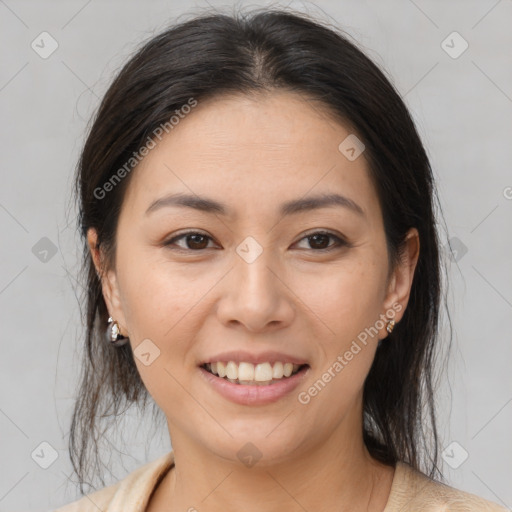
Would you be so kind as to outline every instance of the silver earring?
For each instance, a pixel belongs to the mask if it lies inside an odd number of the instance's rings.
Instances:
[[[119,323],[109,316],[108,321],[109,324],[106,331],[106,337],[110,344],[117,347],[126,344],[129,340],[129,338],[124,336],[120,333]]]
[[[390,333],[392,332],[395,325],[395,321],[394,320],[390,320],[387,325],[386,328],[387,332]]]

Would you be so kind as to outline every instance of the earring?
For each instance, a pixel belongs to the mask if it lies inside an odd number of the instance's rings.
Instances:
[[[106,331],[106,335],[107,341],[109,341],[112,345],[117,347],[126,344],[129,340],[129,338],[124,336],[120,333],[119,323],[109,316],[108,321],[109,324]]]
[[[394,320],[390,320],[387,324],[386,329],[388,333],[390,333],[392,332],[395,325],[395,321]]]

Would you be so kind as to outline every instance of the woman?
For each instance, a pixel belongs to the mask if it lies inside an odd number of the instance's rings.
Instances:
[[[81,388],[73,416],[69,450],[82,487],[89,468],[86,455],[100,418],[151,397],[165,415],[173,450],[119,481],[58,510],[67,512],[87,510],[130,511],[322,510],[383,512],[449,510],[500,511],[503,507],[441,483],[434,401],[433,372],[441,291],[441,257],[434,210],[435,186],[428,158],[404,103],[381,71],[340,32],[298,14],[273,10],[242,15],[205,15],[174,27],[148,41],[119,73],[104,98],[84,146],[77,177],[87,290],[87,349]]]

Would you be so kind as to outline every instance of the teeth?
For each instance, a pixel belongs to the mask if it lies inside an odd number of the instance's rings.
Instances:
[[[228,379],[231,379],[236,380],[238,377],[238,367],[235,362],[231,361],[229,361],[226,366],[226,375]]]
[[[261,363],[256,365],[255,369],[255,373],[254,380],[260,382],[271,381],[273,377],[273,370],[271,364],[267,362],[265,363]]]
[[[238,364],[233,361],[224,362],[207,363],[205,366],[210,372],[222,378],[226,378],[229,382],[243,384],[258,384],[262,385],[269,384],[284,377],[289,377],[298,371],[300,365],[289,363],[276,362],[273,366],[268,362],[260,363],[255,365],[247,362],[241,362]]]
[[[283,363],[279,362],[277,362],[274,364],[272,377],[276,379],[279,379],[283,377],[284,373],[283,367]]]
[[[237,378],[241,381],[251,381],[255,379],[255,369],[254,365],[246,362],[241,362],[238,367],[238,373]],[[268,380],[266,379],[260,379],[256,378],[256,380]]]
[[[212,373],[217,373],[219,377],[225,377],[226,375],[226,367],[224,363],[222,362],[217,362],[216,365],[216,371],[213,367],[213,365],[216,363],[212,363]]]

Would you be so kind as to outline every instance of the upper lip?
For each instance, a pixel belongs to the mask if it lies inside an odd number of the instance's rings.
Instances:
[[[201,366],[207,363],[222,362],[227,362],[232,361],[236,363],[246,362],[249,363],[256,364],[268,362],[274,364],[275,362],[290,363],[301,365],[307,364],[306,360],[296,356],[274,351],[266,351],[257,354],[242,350],[235,350],[233,351],[223,352],[204,359],[198,366]]]

